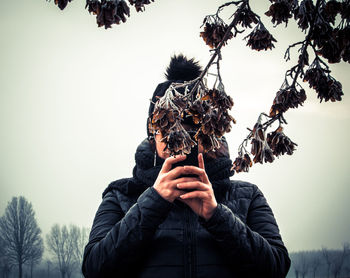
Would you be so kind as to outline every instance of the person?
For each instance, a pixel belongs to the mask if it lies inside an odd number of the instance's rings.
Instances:
[[[215,152],[203,153],[203,146],[198,146],[198,166],[188,165],[173,168],[174,164],[184,160],[186,155],[171,156],[165,151],[166,147],[159,132],[153,137],[148,128],[148,137],[138,146],[135,156],[136,165],[133,169],[133,177],[116,180],[108,185],[102,195],[103,199],[96,213],[88,241],[84,251],[82,270],[85,277],[163,277],[167,278],[178,277],[260,277],[278,278],[286,276],[290,266],[288,252],[282,240],[274,215],[263,194],[256,185],[246,182],[229,179],[233,174],[226,139],[222,137],[220,148]],[[152,116],[155,101],[162,96],[172,81],[188,81],[198,77],[201,71],[199,63],[180,55],[172,58],[166,74],[168,80],[158,85],[154,93],[149,110],[149,117]],[[190,129],[192,124],[185,124],[186,128]]]

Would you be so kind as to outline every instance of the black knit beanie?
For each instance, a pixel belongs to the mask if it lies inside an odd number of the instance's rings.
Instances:
[[[148,113],[147,126],[147,132],[149,139],[153,136],[150,132],[148,126],[149,120],[151,120],[155,105],[154,105],[160,97],[164,96],[164,95],[170,84],[174,82],[179,83],[192,80],[200,76],[202,69],[198,62],[193,59],[187,59],[184,55],[180,54],[181,55],[174,55],[171,59],[170,63],[166,70],[165,75],[167,81],[162,83],[158,84],[153,94],[150,104]],[[182,94],[181,90],[178,91]]]

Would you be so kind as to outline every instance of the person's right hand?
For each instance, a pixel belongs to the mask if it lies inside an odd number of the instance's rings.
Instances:
[[[173,164],[186,159],[186,155],[181,155],[183,156],[169,157],[165,160],[156,180],[153,186],[160,195],[166,200],[173,203],[175,199],[187,192],[177,189],[177,183],[196,181],[199,179],[195,177],[178,177],[187,173],[186,172],[185,167],[181,166],[171,169]]]

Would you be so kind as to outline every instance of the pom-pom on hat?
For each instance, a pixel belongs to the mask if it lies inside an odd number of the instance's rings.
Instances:
[[[196,62],[193,58],[189,59],[182,54],[174,55],[171,59],[170,63],[166,70],[165,75],[167,81],[162,83],[158,84],[153,94],[149,108],[148,114],[147,127],[147,133],[150,138],[151,134],[148,128],[148,121],[152,116],[154,109],[154,105],[160,97],[164,96],[164,94],[172,82],[181,83],[185,81],[189,81],[195,79],[200,76],[202,72],[202,68],[197,61]]]
[[[202,71],[201,67],[198,62],[193,59],[188,59],[184,56],[181,54],[177,56],[174,55],[171,59],[170,63],[166,70],[165,77],[166,75],[167,80],[176,80],[189,81],[199,77]]]

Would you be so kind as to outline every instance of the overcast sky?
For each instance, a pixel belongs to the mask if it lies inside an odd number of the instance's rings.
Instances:
[[[170,60],[170,56],[181,52],[190,57],[196,57],[204,67],[210,58],[209,49],[199,36],[200,26],[205,15],[213,14],[224,1],[182,0],[177,1],[163,0],[147,5],[145,13],[138,13],[132,8],[128,22],[107,30],[97,27],[94,16],[84,9],[85,0],[73,0],[63,12],[54,3],[43,0],[13,0],[0,2],[1,61],[0,90],[1,155],[0,188],[0,216],[12,197],[23,195],[33,204],[38,222],[45,235],[54,223],[91,227],[104,187],[118,178],[130,177],[134,163],[134,154],[138,145],[146,136],[146,122],[149,100],[158,83],[164,81],[164,71]],[[320,104],[314,91],[307,90],[308,97],[303,107],[287,112],[285,116],[289,124],[285,128],[285,133],[299,145],[294,155],[281,157],[271,164],[255,165],[248,174],[237,174],[233,178],[255,183],[262,190],[274,212],[284,241],[290,251],[317,249],[322,247],[339,248],[343,242],[350,241],[349,211],[350,207],[349,158],[350,83],[349,78],[350,64],[331,65],[332,75],[342,83],[345,96],[341,102]],[[247,127],[253,127],[260,112],[268,112],[277,91],[282,84],[285,71],[296,63],[297,55],[293,50],[292,62],[283,62],[285,48],[303,37],[293,22],[288,30],[281,26],[270,30],[278,41],[273,51],[257,52],[245,47],[244,34],[230,41],[223,50],[222,75],[226,90],[236,102],[231,113],[238,122],[227,136],[232,158],[236,158],[238,146],[247,135]],[[261,14],[268,9],[269,1],[255,1],[250,5]],[[269,26],[269,18],[263,16],[263,21]]]

